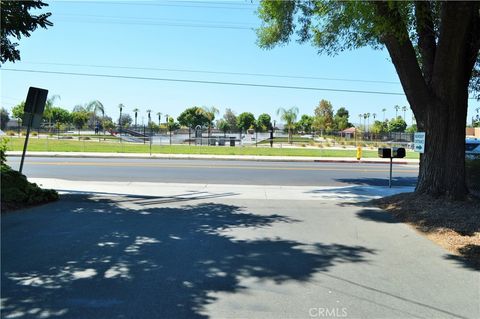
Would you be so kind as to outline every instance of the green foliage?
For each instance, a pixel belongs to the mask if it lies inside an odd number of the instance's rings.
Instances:
[[[16,60],[20,60],[20,51],[17,49],[18,43],[12,43],[8,37],[13,37],[20,41],[22,36],[27,37],[38,27],[46,28],[53,25],[48,19],[51,15],[51,13],[39,13],[38,10],[49,5],[41,1],[36,0],[32,1],[0,1],[0,8],[1,29],[0,50],[0,63],[5,63],[6,61],[15,62]],[[30,13],[31,10],[35,11],[35,15]]]
[[[53,123],[57,123],[66,124],[71,122],[71,115],[69,111],[60,107],[53,107],[50,109],[51,119]]]
[[[242,112],[237,118],[237,127],[243,130],[247,130],[248,129],[253,125],[255,124],[255,118],[253,114],[249,112]]]
[[[75,111],[71,113],[71,116],[72,122],[77,129],[80,129],[84,127],[88,121],[89,119],[89,113],[85,111]]]
[[[6,165],[1,165],[1,195],[2,193],[1,202],[2,210],[9,210],[48,202],[53,201],[58,199],[58,193],[54,190],[43,190],[34,183],[30,183],[25,176],[14,170],[13,170]]]
[[[237,117],[235,113],[229,108],[227,108],[223,116],[223,119],[229,124],[230,130],[234,131],[238,130],[237,123]]]
[[[6,165],[6,153],[9,140],[8,138],[2,137],[0,140],[0,166]]]
[[[218,121],[217,126],[222,132],[227,133],[230,129],[230,124],[224,119],[222,119]]]
[[[388,122],[388,131],[391,132],[405,132],[407,125],[405,121],[399,116],[395,119],[393,119]]]
[[[19,119],[23,119],[24,113],[25,101],[22,101],[22,102],[12,108],[12,112],[13,118]]]
[[[388,132],[388,122],[386,121],[381,121],[375,120],[372,126],[371,131],[372,133],[377,134],[382,134]]]
[[[123,128],[127,128],[131,125],[133,121],[132,118],[129,114],[124,114],[123,112],[121,119],[121,125]]]
[[[8,111],[4,108],[2,107],[0,110],[0,129],[5,129],[6,125],[10,119]]]
[[[269,114],[264,113],[260,115],[259,116],[257,120],[257,124],[256,126],[259,132],[265,132],[269,130],[272,125],[271,120],[271,118]]]
[[[114,129],[115,127],[115,125],[111,119],[104,119],[102,122],[103,129],[109,131]]]
[[[289,109],[279,108],[277,111],[277,115],[280,115],[282,120],[285,121],[285,125],[288,131],[288,135],[289,143],[293,142],[292,141],[292,137],[293,131],[295,128],[296,121],[297,117],[299,111],[297,107],[293,107]]]
[[[209,122],[209,120],[199,107],[192,107],[183,111],[177,118],[178,121],[182,126],[194,128],[198,125],[201,127],[207,126]]]
[[[322,99],[319,104],[314,110],[315,114],[315,118],[313,124],[315,129],[323,131],[331,132],[334,128],[333,111],[333,107],[330,101]]]
[[[414,124],[410,126],[406,129],[407,134],[408,133],[416,133],[418,131],[417,126],[418,125]]]
[[[180,128],[180,124],[177,122],[175,122],[173,117],[170,117],[167,124],[167,128],[169,132],[171,132],[179,129]]]
[[[348,109],[347,111],[345,107],[340,107],[337,111],[333,120],[334,122],[334,128],[339,131],[341,131],[352,126],[353,126],[349,121],[349,114]]]
[[[310,133],[312,129],[312,126],[314,122],[314,118],[315,117],[304,114],[305,115],[302,115],[300,119],[297,123],[297,130],[302,131],[306,133]]]

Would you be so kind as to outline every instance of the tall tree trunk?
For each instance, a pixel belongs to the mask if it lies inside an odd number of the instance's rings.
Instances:
[[[419,175],[416,192],[428,194],[435,196],[445,195],[452,199],[463,199],[468,192],[465,181],[465,124],[467,112],[467,100],[463,98],[451,103],[447,103],[438,101],[434,102],[427,106],[425,111],[419,116],[425,119],[419,122],[419,131],[426,131],[425,153],[421,155]],[[431,101],[436,101],[433,97]]]
[[[417,60],[417,55],[399,11],[395,7],[384,2],[375,2],[377,13],[390,21],[393,32],[384,33],[381,41],[386,45],[408,100],[416,118],[419,131],[426,131],[425,153],[421,156],[419,178],[415,192],[437,196],[446,196],[452,199],[464,199],[468,191],[465,181],[465,131],[468,101],[468,86],[474,64],[478,56],[480,45],[480,17],[478,11],[480,7],[479,2],[441,2],[441,22],[438,33],[438,42],[435,41],[435,32],[431,27],[432,17],[429,13],[431,9],[428,4],[420,2],[416,4],[417,14],[416,19],[420,60]]]

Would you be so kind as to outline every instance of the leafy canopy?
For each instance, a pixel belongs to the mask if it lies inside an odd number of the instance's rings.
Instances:
[[[206,114],[198,107],[192,107],[183,111],[177,118],[178,121],[180,125],[187,127],[195,128],[198,124],[201,127],[207,126],[210,122],[209,118],[207,118]]]
[[[0,43],[0,63],[4,63],[7,61],[14,62],[20,59],[20,51],[17,49],[18,43],[9,41],[11,37],[20,40],[22,36],[29,37],[31,33],[39,27],[46,28],[53,25],[48,19],[51,15],[51,13],[43,13],[36,15],[30,13],[31,10],[40,9],[49,5],[39,0],[27,1],[5,1],[1,0],[0,5],[1,34]]]
[[[253,114],[249,112],[242,112],[237,118],[237,125],[240,129],[245,130],[246,130],[255,125],[255,118]]]

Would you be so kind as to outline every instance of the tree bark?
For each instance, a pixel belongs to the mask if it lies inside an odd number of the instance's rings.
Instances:
[[[453,199],[464,199],[468,191],[465,182],[465,131],[468,101],[468,85],[473,67],[472,56],[477,57],[479,48],[479,34],[475,31],[479,29],[479,4],[475,2],[442,3],[441,20],[437,47],[432,47],[431,19],[428,5],[417,4],[417,22],[425,25],[417,25],[423,72],[418,62],[413,45],[407,34],[406,24],[402,22],[401,16],[395,6],[390,6],[383,2],[376,2],[377,13],[387,21],[391,21],[392,32],[383,35],[382,40],[388,50],[398,74],[408,100],[416,118],[419,130],[426,132],[425,153],[420,156],[420,167],[416,193],[444,196]]]

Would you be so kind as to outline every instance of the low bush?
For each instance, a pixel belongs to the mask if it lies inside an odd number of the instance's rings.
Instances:
[[[6,135],[9,136],[15,136],[16,134],[14,131],[10,130],[6,132]]]
[[[54,190],[45,190],[40,188],[37,184],[28,182],[27,178],[23,175],[4,164],[5,165],[1,165],[1,191],[2,195],[1,202],[2,211],[6,211],[48,202],[53,201],[58,199],[58,193]]]
[[[58,199],[58,193],[54,190],[45,190],[40,188],[37,184],[28,182],[27,178],[17,171],[11,169],[6,163],[6,157],[7,139],[2,138],[0,145],[0,159],[1,181],[1,207],[3,212],[29,206],[53,201]]]

